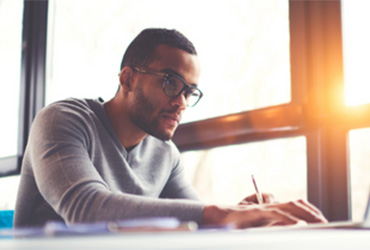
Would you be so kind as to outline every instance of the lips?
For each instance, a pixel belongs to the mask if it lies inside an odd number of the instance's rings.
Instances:
[[[163,115],[162,113],[162,118],[163,116],[166,120],[173,121],[171,122],[175,123],[179,124],[181,119],[181,115],[168,113],[164,113]]]

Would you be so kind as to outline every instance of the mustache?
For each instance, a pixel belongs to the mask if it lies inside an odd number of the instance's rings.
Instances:
[[[182,113],[181,109],[177,108],[172,108],[174,109],[164,109],[159,112],[159,115],[165,114],[166,115],[174,115],[179,117],[179,119],[180,121],[182,117]]]
[[[177,108],[172,108],[174,109],[163,109],[158,113],[163,114],[161,113],[170,114],[174,114],[179,115],[181,116],[182,114],[181,109]]]

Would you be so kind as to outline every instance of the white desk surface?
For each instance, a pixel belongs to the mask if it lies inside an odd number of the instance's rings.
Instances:
[[[23,249],[28,250],[33,249],[37,250],[48,249],[77,249],[79,250],[88,249],[159,249],[163,250],[168,249],[263,249],[285,249],[283,250],[296,249],[302,250],[311,249],[370,249],[370,230],[318,229],[320,230],[306,229],[307,230],[257,231],[222,231],[224,230],[215,231],[175,232],[129,233],[83,236],[72,236],[19,239],[0,239],[0,249],[15,249],[19,250]]]

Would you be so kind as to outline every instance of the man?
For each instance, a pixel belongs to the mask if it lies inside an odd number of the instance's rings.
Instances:
[[[194,221],[201,225],[226,225],[231,223],[240,228],[259,226],[282,225],[294,224],[300,221],[313,222],[325,222],[325,219],[319,211],[307,202],[299,201],[277,204],[255,205],[256,196],[247,197],[240,205],[225,207],[203,204],[190,184],[186,182],[178,151],[170,140],[174,133],[187,106],[194,106],[202,96],[202,92],[197,87],[200,71],[199,63],[195,49],[191,42],[180,33],[174,30],[158,29],[148,29],[141,32],[129,46],[122,61],[119,77],[119,88],[114,98],[105,103],[101,100],[73,99],[57,102],[43,109],[36,117],[30,132],[30,136],[23,163],[14,223],[16,227],[30,227],[41,226],[50,220],[64,221],[66,224],[105,221],[111,221],[145,217],[175,217],[182,221]],[[270,197],[265,195],[265,202]]]

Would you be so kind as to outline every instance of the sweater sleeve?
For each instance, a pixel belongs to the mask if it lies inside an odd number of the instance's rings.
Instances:
[[[194,201],[180,199],[161,199],[146,197],[118,192],[112,192],[101,177],[90,159],[88,151],[89,146],[89,128],[85,117],[81,117],[81,114],[67,108],[55,106],[52,108],[48,108],[41,112],[34,121],[29,142],[30,156],[34,177],[39,191],[47,203],[63,218],[66,223],[81,223],[103,221],[119,220],[143,217],[175,217],[182,221],[194,221],[201,223],[204,204]],[[176,171],[165,190],[169,190],[173,187],[179,190],[179,186],[174,184],[182,173]],[[179,198],[183,196],[194,198],[192,191],[182,190]]]

